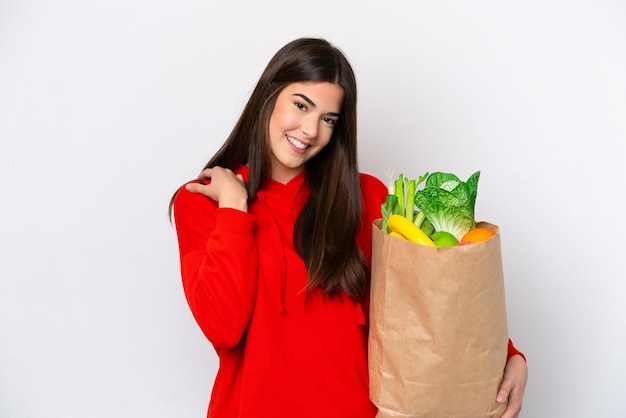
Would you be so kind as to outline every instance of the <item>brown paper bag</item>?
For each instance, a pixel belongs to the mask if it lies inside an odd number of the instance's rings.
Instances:
[[[379,410],[377,417],[484,418],[501,416],[506,406],[494,402],[506,362],[508,342],[503,273],[499,230],[497,226],[486,223],[478,224],[495,232],[495,236],[484,242],[461,246],[438,248],[418,245],[407,240],[390,236],[381,231],[381,219],[373,224],[373,247],[369,347],[370,398]]]

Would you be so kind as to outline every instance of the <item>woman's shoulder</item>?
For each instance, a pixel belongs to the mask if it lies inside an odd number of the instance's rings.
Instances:
[[[388,192],[387,186],[378,178],[370,174],[361,172],[360,174],[359,172],[361,187],[364,195],[371,194],[381,195],[386,196]]]
[[[374,176],[366,173],[360,173],[361,190],[363,202],[363,215],[368,221],[376,219],[380,217],[381,204],[385,201],[388,193],[388,188],[383,182]]]
[[[217,204],[216,202],[201,194],[192,192],[186,189],[187,184],[202,182],[202,180],[191,180],[182,185],[175,193],[172,202],[172,206],[174,218],[178,218],[190,216],[198,216],[199,213],[206,213],[206,210],[213,211],[217,209]]]
[[[175,193],[173,201],[174,205],[187,205],[198,206],[196,205],[204,206],[217,207],[217,203],[209,198],[201,194],[191,192],[186,189],[186,186],[193,183],[210,184],[211,180],[207,178],[201,178],[186,181]],[[234,173],[243,175],[245,180],[247,181],[248,173],[248,166],[242,165],[233,170]]]

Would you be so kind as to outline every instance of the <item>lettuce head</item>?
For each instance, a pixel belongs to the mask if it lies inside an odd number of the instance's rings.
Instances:
[[[445,231],[451,233],[459,240],[471,229],[475,227],[474,211],[480,171],[476,171],[466,182],[461,181],[458,177],[450,173],[435,172],[430,174],[426,180],[424,188],[416,192],[414,202],[419,209],[432,224],[436,231]]]

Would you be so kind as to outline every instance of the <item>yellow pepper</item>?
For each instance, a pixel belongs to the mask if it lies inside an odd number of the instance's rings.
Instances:
[[[418,227],[402,215],[394,214],[389,216],[387,226],[390,231],[399,233],[401,235],[405,238],[417,244],[431,246],[435,246],[434,242]]]

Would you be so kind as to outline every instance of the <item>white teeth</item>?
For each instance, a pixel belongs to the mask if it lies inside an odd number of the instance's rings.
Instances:
[[[293,145],[297,148],[303,150],[307,148],[308,146],[308,145],[303,143],[292,137],[288,136],[286,136],[287,140]]]

